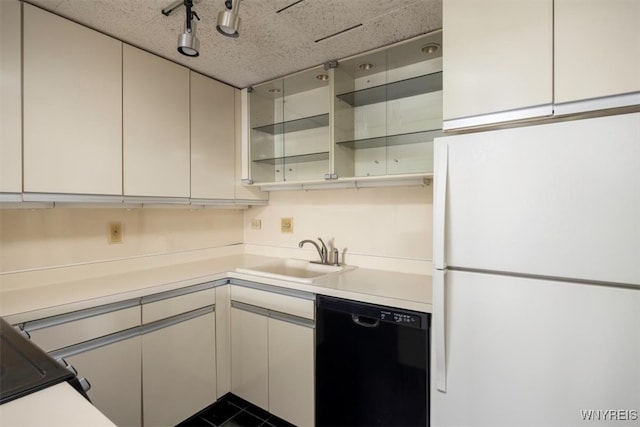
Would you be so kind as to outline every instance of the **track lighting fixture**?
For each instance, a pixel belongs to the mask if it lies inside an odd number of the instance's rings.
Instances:
[[[178,52],[186,56],[195,57],[199,56],[199,41],[196,35],[196,21],[192,18],[196,18],[199,22],[200,19],[196,12],[192,10],[193,4],[193,0],[178,0],[162,10],[162,12],[165,16],[169,16],[172,12],[180,6],[184,4],[186,11],[186,16],[183,33],[179,34],[177,48]]]
[[[225,0],[225,10],[219,13],[216,29],[222,34],[228,37],[236,38],[240,35],[238,31],[240,23],[240,19],[238,15],[241,0]]]
[[[193,0],[184,0],[184,3],[186,11],[186,17],[184,31],[178,38],[178,45],[177,49],[179,53],[187,56],[196,57],[199,55],[199,41],[196,36],[196,21],[193,20],[194,16],[198,20],[200,19],[194,10],[192,12]]]

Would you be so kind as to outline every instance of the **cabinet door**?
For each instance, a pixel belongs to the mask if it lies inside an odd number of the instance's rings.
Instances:
[[[38,192],[101,194],[119,195],[122,191],[122,43],[116,40],[25,3],[24,8],[23,49],[24,161],[24,192]]]
[[[142,335],[143,390],[144,424],[148,426],[173,426],[193,415],[216,401],[215,319],[215,313],[210,313]]]
[[[234,120],[235,114],[234,104],[235,100],[234,88],[191,71],[191,198],[234,199],[234,186],[235,170],[234,166],[235,126]]]
[[[123,45],[123,152],[124,194],[131,196],[189,197],[190,190],[189,117],[189,69],[128,45]]]
[[[269,196],[269,192],[262,192],[256,187],[252,187],[243,185],[244,180],[249,180],[250,173],[249,172],[251,163],[249,145],[249,116],[248,93],[247,89],[240,90],[234,89],[235,103],[235,200],[268,200]]]
[[[233,393],[264,409],[268,409],[269,405],[268,366],[268,318],[262,315],[231,307],[231,353],[232,357],[231,366],[232,370],[231,377]]]
[[[555,0],[554,7],[555,103],[561,103],[637,92],[635,104],[640,98],[640,23],[640,2],[633,0]]]
[[[269,412],[274,414],[296,425],[303,426],[314,426],[314,407],[315,403],[314,396],[314,359],[315,351],[314,332],[312,328],[270,318],[268,336],[269,349],[268,353],[269,367]]]
[[[552,0],[448,0],[443,3],[444,52],[443,61],[443,115],[446,129],[524,118],[551,115],[552,91],[552,19],[553,13]]]
[[[88,395],[94,405],[118,426],[140,426],[142,421],[141,396],[141,338],[137,336],[82,353],[64,359],[77,370],[79,376],[87,378],[91,385]]]
[[[11,192],[18,193],[22,191],[22,155],[21,122],[22,101],[21,94],[21,29],[20,25],[21,19],[21,2],[14,0],[0,2],[0,105],[2,120],[0,128],[0,192]]]

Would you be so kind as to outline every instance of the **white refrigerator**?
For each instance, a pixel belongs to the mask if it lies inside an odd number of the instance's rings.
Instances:
[[[435,142],[434,214],[434,300],[431,371],[431,426],[545,426],[640,425],[640,112],[441,137]]]

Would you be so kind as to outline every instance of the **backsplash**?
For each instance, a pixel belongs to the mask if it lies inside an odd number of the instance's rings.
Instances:
[[[243,213],[239,210],[219,210],[205,209],[197,210],[173,209],[92,209],[76,208],[72,209],[57,208],[32,210],[27,209],[9,210],[0,210],[0,273],[37,268],[42,268],[184,251],[243,243]],[[118,222],[122,223],[123,243],[108,244],[109,223]]]
[[[269,205],[252,207],[245,214],[244,240],[246,250],[253,253],[300,257],[317,258],[316,250],[310,246],[298,249],[299,240],[321,238],[344,253],[345,261],[350,264],[383,269],[394,269],[400,264],[415,261],[419,266],[417,270],[408,271],[430,274],[430,264],[432,257],[432,186],[417,187],[397,187],[337,190],[271,192]],[[280,233],[280,220],[282,218],[293,218],[293,233]],[[261,219],[261,230],[255,230],[251,228],[251,219]]]
[[[315,259],[317,255],[312,247],[298,248],[299,240],[323,238],[329,247],[337,247],[341,253],[341,261],[363,267],[429,274],[432,255],[432,186],[310,191],[271,192],[269,205],[252,207],[248,210],[122,209],[69,208],[0,210],[0,273],[123,259],[151,255],[169,254],[208,248],[217,248],[244,243],[246,252],[266,255]],[[109,223],[122,223],[123,243],[108,244]],[[282,217],[293,218],[293,233],[280,233],[280,221]],[[251,219],[261,219],[261,230],[252,230]]]

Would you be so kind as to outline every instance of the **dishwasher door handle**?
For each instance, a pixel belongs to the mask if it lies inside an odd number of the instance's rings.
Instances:
[[[356,314],[352,314],[352,321],[357,325],[369,328],[374,328],[378,326],[380,322],[380,320],[362,316]],[[362,319],[367,319],[372,321],[365,321]]]

